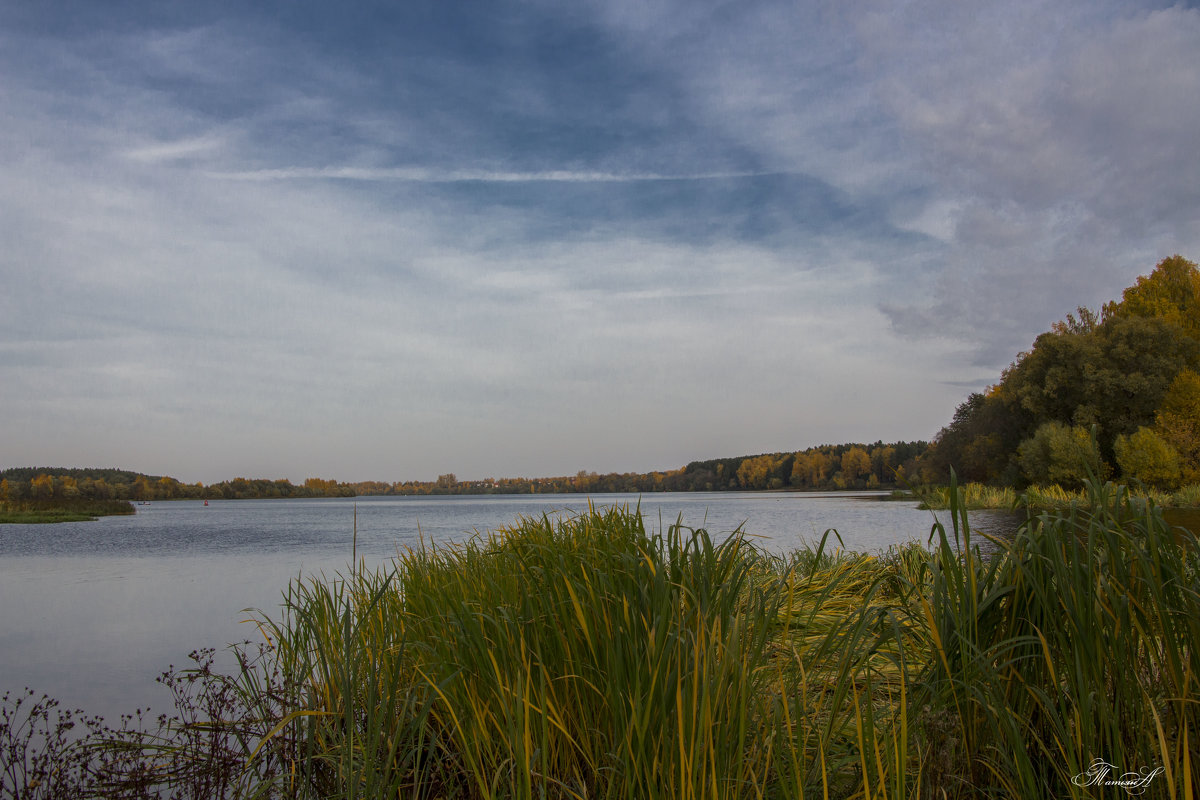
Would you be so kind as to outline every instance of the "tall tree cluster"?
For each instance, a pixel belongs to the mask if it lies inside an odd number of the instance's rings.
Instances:
[[[1165,489],[1200,481],[1200,271],[1195,263],[1177,255],[1164,260],[1124,292],[1121,300],[1108,303],[1097,313],[1083,307],[1036,338],[1031,350],[1022,354],[1003,372],[1000,382],[982,393],[972,394],[958,409],[920,462],[920,477],[927,482],[945,482],[952,467],[962,480],[1019,486],[1034,483],[1080,484],[1089,474],[1102,478],[1112,476]]]

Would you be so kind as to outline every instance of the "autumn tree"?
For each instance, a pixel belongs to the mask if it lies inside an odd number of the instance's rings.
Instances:
[[[763,489],[768,488],[769,480],[773,471],[777,465],[777,459],[770,455],[762,455],[744,459],[738,469],[736,474],[740,487],[747,489]]]
[[[1114,446],[1115,458],[1126,480],[1137,481],[1150,486],[1168,489],[1176,489],[1180,480],[1180,458],[1175,449],[1151,428],[1141,427],[1134,434],[1117,436]]]
[[[858,446],[852,446],[842,454],[840,463],[843,479],[849,484],[854,484],[862,477],[870,473],[871,469],[871,462],[870,457],[864,449]]]
[[[52,476],[45,474],[39,474],[30,481],[30,494],[35,499],[43,500],[51,498],[54,492],[54,481]]]
[[[945,480],[952,466],[965,481],[1013,483],[1031,470],[1042,475],[1054,469],[1044,457],[1049,443],[1065,444],[1061,428],[1042,430],[1050,421],[1069,428],[1097,429],[1100,453],[1104,463],[1113,464],[1116,437],[1131,437],[1142,428],[1150,428],[1179,454],[1184,480],[1200,478],[1200,449],[1195,410],[1168,410],[1167,394],[1179,375],[1200,371],[1200,271],[1193,262],[1172,255],[1123,292],[1121,301],[1107,304],[1100,314],[1083,307],[1037,338],[1030,352],[1020,354],[989,392],[971,395],[956,411],[953,419],[939,434],[918,465],[923,479]]]
[[[809,453],[809,485],[816,487],[825,485],[828,479],[831,466],[831,460],[827,454],[820,450],[814,450]]]
[[[874,446],[870,453],[872,472],[880,482],[887,482],[893,477],[892,472],[894,467],[895,447],[881,445]]]
[[[1154,414],[1174,377],[1183,369],[1196,364],[1200,351],[1197,342],[1183,335],[1177,323],[1155,318],[1113,317],[1091,333],[1047,333],[1038,337],[1033,350],[1014,365],[1005,375],[1005,388],[1035,422],[1056,421],[1071,425],[1099,426],[1102,441],[1121,433],[1129,433],[1153,421]]]
[[[1148,276],[1139,276],[1134,286],[1124,290],[1121,303],[1107,305],[1105,311],[1109,316],[1126,317],[1133,316],[1157,318],[1177,325],[1192,338],[1200,340],[1200,272],[1196,264],[1178,255],[1162,260]]]
[[[806,452],[798,452],[794,455],[791,475],[789,483],[794,487],[811,486],[810,474],[811,466],[811,456]]]
[[[312,477],[305,480],[303,487],[305,492],[313,496],[323,496],[330,497],[339,496],[342,487],[337,480]]]
[[[134,499],[142,501],[152,500],[154,497],[154,486],[147,476],[143,475],[138,475],[133,484],[133,495]]]
[[[69,475],[64,475],[58,481],[56,487],[56,493],[67,499],[74,499],[80,497],[80,490],[78,481],[73,477]]]
[[[1180,372],[1169,387],[1156,414],[1154,428],[1155,432],[1177,452],[1180,458],[1181,480],[1187,483],[1200,482],[1200,374],[1191,369]]]

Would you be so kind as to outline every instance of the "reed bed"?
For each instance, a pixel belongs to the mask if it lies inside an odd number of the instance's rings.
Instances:
[[[1170,496],[1170,505],[1178,507],[1200,507],[1200,484],[1192,484],[1180,488]]]
[[[969,483],[958,487],[940,486],[922,488],[915,493],[920,500],[920,507],[933,510],[950,510],[953,493],[958,492],[954,500],[959,508],[970,510],[997,509],[1013,510],[1029,506],[1043,510],[1064,509],[1076,504],[1087,503],[1089,496],[1085,490],[1072,491],[1056,485],[1044,486],[1031,486],[1022,491],[1006,486],[993,486],[976,483]],[[1157,494],[1156,499],[1164,500],[1165,496]]]
[[[1021,501],[1021,494],[1011,487],[999,487],[976,483],[970,483],[957,487],[956,502],[960,508],[969,510],[988,509],[1015,509]],[[952,490],[950,486],[931,486],[916,490],[915,495],[920,501],[920,508],[938,510],[950,509]]]
[[[969,510],[998,509],[1020,509],[1029,506],[1041,510],[1064,510],[1074,506],[1089,506],[1093,499],[1092,484],[1080,490],[1069,490],[1057,485],[1027,487],[1022,492],[1010,487],[970,483],[957,487],[959,507]],[[1200,484],[1192,484],[1171,492],[1141,486],[1130,494],[1142,501],[1169,508],[1200,508]],[[898,497],[919,499],[921,508],[947,511],[950,507],[951,488],[947,486],[924,487],[897,495]]]
[[[27,524],[68,522],[93,520],[101,516],[114,515],[131,515],[137,512],[130,502],[124,500],[81,498],[39,499],[0,501],[0,524],[8,523]]]
[[[931,521],[931,539],[872,556],[843,551],[835,534],[785,557],[768,555],[739,530],[721,539],[679,523],[649,532],[636,508],[597,509],[569,518],[528,518],[460,545],[410,550],[387,569],[354,568],[331,580],[297,582],[288,588],[280,614],[255,614],[265,645],[234,676],[199,669],[166,675],[183,697],[203,698],[151,735],[97,736],[83,743],[109,760],[78,786],[80,795],[151,797],[150,788],[178,797],[380,798],[1087,798],[1124,796],[1130,786],[1101,785],[1130,772],[1148,797],[1193,798],[1200,778],[1200,680],[1191,664],[1200,640],[1200,554],[1194,534],[1166,525],[1158,508],[1117,486],[1092,484],[1087,501],[1059,511],[1030,511],[1016,535],[981,553],[956,486],[944,522]]]

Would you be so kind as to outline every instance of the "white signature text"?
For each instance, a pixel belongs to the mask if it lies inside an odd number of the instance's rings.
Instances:
[[[1164,768],[1160,766],[1152,769],[1144,768],[1134,771],[1121,772],[1117,767],[1101,758],[1096,758],[1085,771],[1071,778],[1074,785],[1082,787],[1115,787],[1124,788],[1130,796],[1143,794],[1151,781],[1164,772]]]

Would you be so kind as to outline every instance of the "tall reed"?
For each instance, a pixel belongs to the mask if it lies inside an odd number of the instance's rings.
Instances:
[[[905,796],[909,744],[903,725],[908,664],[902,643],[910,638],[898,610],[905,603],[910,584],[876,558],[817,548],[786,559],[765,555],[738,532],[718,543],[707,532],[676,524],[650,534],[637,510],[615,508],[564,519],[528,518],[460,545],[412,550],[398,558],[393,575],[356,570],[357,580],[293,585],[282,620],[261,622],[286,672],[303,677],[294,712],[281,722],[275,741],[291,742],[302,787],[277,781],[269,792],[293,791],[314,796],[581,797],[684,798],[851,796],[864,776],[894,796]],[[918,572],[914,548],[894,553],[895,563]]]
[[[1126,488],[1092,483],[1087,486],[1089,504],[1029,516],[1016,535],[985,560],[972,542],[967,516],[952,498],[953,542],[939,524],[928,595],[920,602],[932,654],[915,687],[920,705],[951,719],[958,767],[932,777],[949,797],[1096,797],[1096,787],[1087,777],[1100,760],[1115,774],[1140,771],[1160,797],[1193,797],[1200,774],[1191,753],[1200,740],[1200,683],[1190,661],[1200,642],[1200,554],[1194,534],[1165,524],[1160,509],[1130,496]]]
[[[530,519],[453,550],[412,552],[401,559],[407,633],[421,642],[420,670],[439,697],[431,715],[445,735],[442,754],[459,764],[465,785],[477,796],[534,796],[695,797],[734,796],[767,768],[750,722],[763,685],[768,626],[778,594],[754,586],[756,558],[741,535],[716,545],[708,534],[674,525],[660,535],[648,536],[640,514],[614,509],[568,520]]]

